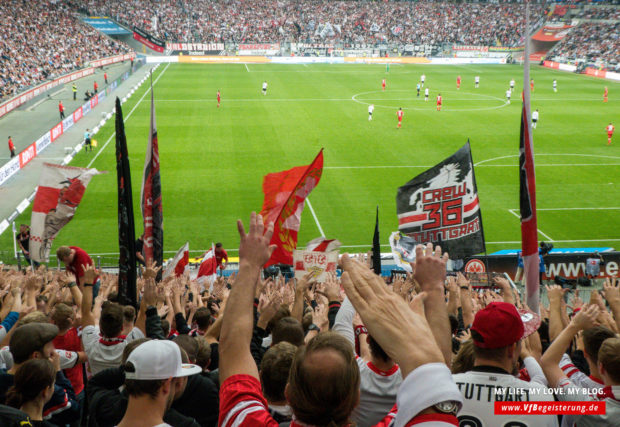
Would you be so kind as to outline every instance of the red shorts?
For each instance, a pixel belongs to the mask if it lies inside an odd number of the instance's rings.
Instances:
[[[608,132],[608,136],[610,139],[613,135],[613,132],[609,133],[611,132]]]

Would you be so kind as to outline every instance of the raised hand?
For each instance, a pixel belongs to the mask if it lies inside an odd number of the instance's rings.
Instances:
[[[613,300],[620,300],[620,281],[616,278],[606,278],[603,286],[604,292],[604,298],[609,302]]]
[[[600,310],[598,306],[594,304],[589,304],[586,308],[581,310],[575,315],[571,321],[571,325],[577,329],[582,330],[590,328],[596,326],[597,322],[596,321]]]
[[[82,269],[84,273],[83,278],[84,276],[84,283],[87,284],[94,284],[95,279],[98,275],[98,274],[93,265],[82,265]]]
[[[362,264],[350,258],[346,253],[341,260],[345,272],[342,277],[342,283],[349,299],[361,317],[370,333],[386,352],[391,357],[401,366],[403,377],[405,377],[412,371],[423,364],[430,363],[442,363],[444,359],[425,318],[411,310],[404,300],[387,289],[383,280]],[[434,267],[443,265],[445,274],[445,262],[438,259],[434,262],[422,261],[424,279],[436,280],[441,274],[437,274]],[[426,272],[426,264],[432,267]],[[440,285],[443,290],[443,278]]]
[[[277,245],[270,245],[271,240],[274,228],[272,223],[269,224],[266,230],[264,225],[262,216],[252,212],[250,219],[249,231],[246,235],[245,229],[241,220],[236,221],[240,237],[239,253],[240,265],[248,265],[257,268],[261,268],[268,261]]]
[[[157,275],[157,274],[161,268],[161,266],[157,266],[157,263],[153,260],[148,260],[146,264],[146,268],[142,268],[142,274],[145,280],[151,279],[155,279]]]
[[[428,243],[425,247],[419,244],[416,248],[416,265],[414,277],[416,281],[420,284],[422,291],[437,290],[443,292],[444,284],[446,276],[446,265],[448,258],[448,253],[442,253],[441,247],[436,246],[434,253],[432,243]]]

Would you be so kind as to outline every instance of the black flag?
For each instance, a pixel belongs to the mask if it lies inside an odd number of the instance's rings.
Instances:
[[[380,245],[379,230],[378,209],[377,205],[376,212],[376,221],[373,239],[372,254],[372,262],[374,273],[381,276],[381,260]]]
[[[452,259],[459,259],[485,251],[482,221],[469,141],[454,154],[435,166],[419,175],[397,190],[397,212],[400,231],[413,238],[416,244],[430,242],[441,246],[443,251],[447,251]]]
[[[118,291],[121,304],[137,307],[136,292],[136,264],[135,231],[132,196],[131,178],[124,124],[120,100],[116,97],[116,148],[117,170],[118,206],[119,264]]]

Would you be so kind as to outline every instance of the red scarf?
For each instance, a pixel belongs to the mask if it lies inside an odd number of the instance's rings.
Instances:
[[[100,336],[99,343],[103,344],[105,346],[113,346],[122,343],[126,340],[126,335],[120,335],[116,337],[112,338],[104,338],[101,334]]]

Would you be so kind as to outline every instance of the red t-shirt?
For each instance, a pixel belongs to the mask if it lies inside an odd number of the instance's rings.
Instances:
[[[215,256],[218,268],[219,267],[220,267],[222,263],[222,260],[225,259],[227,263],[228,261],[228,257],[227,252],[223,249],[222,248],[220,253],[218,253],[217,249],[215,252]]]
[[[67,270],[71,272],[75,275],[77,282],[82,286],[81,278],[85,275],[81,265],[93,265],[93,262],[90,256],[82,249],[74,246],[70,246],[69,248],[75,250],[75,255],[73,260],[70,264],[66,266]],[[100,279],[98,275],[95,279],[95,282]]]
[[[81,340],[78,334],[77,329],[73,327],[67,331],[64,335],[57,335],[53,342],[55,348],[68,351],[75,351],[73,352],[83,351]],[[75,393],[78,394],[84,389],[84,382],[83,377],[82,364],[76,364],[74,367],[66,369],[63,371],[73,386]]]
[[[59,111],[62,112],[64,111],[64,107],[61,102],[59,105]]]
[[[15,149],[12,139],[9,138],[8,142],[9,148],[10,150],[14,150]]]
[[[399,110],[397,113],[397,116],[399,120],[402,120],[404,112]]]
[[[440,96],[438,96],[437,99],[437,104],[441,105],[442,101],[442,97]]]
[[[609,125],[607,128],[608,135],[609,134],[613,134],[614,130],[615,129],[613,125]]]

